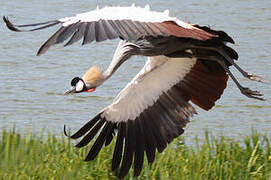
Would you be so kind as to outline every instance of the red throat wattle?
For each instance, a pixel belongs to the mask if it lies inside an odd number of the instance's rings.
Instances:
[[[84,92],[92,92],[96,90],[96,88],[92,88],[90,89],[89,89],[86,91]]]

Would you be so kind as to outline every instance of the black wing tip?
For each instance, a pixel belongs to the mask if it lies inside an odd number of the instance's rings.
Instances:
[[[212,27],[208,26],[205,26],[195,25],[195,27],[199,28],[214,35],[216,35],[216,37],[220,38],[224,41],[234,44],[235,44],[235,42],[226,32],[219,30],[214,30],[210,28]]]
[[[97,156],[99,154],[95,155],[88,156],[83,160],[86,162],[94,160]]]
[[[66,126],[64,123],[63,131],[64,135],[69,138],[73,139],[77,139],[78,138],[73,136],[75,135],[70,135],[70,133],[67,133]]]
[[[229,42],[233,44],[235,44],[235,42],[229,35]]]
[[[74,139],[75,139],[77,138],[73,136],[75,135],[70,135],[70,133],[71,132],[67,133],[66,126],[64,123],[63,131],[64,135],[69,138]]]
[[[38,51],[36,55],[36,56],[40,56],[40,55],[44,54],[42,46]]]
[[[64,124],[63,132],[66,137],[70,138],[72,136],[68,135],[68,134],[66,130],[66,125]]]
[[[39,56],[43,54],[48,50],[51,45],[47,45],[47,40],[39,49],[36,55],[37,56]]]
[[[222,31],[217,31],[220,33],[219,36],[223,37],[224,40],[230,43],[235,44],[235,42],[226,32]]]
[[[7,16],[3,16],[3,20],[8,28],[9,30],[17,32],[21,32],[22,31],[18,29],[9,21]]]

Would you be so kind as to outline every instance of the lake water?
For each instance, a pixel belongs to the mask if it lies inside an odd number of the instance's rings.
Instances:
[[[85,93],[68,96],[62,94],[69,87],[71,79],[76,76],[80,76],[91,66],[95,64],[101,65],[105,68],[110,62],[118,40],[90,44],[82,47],[79,43],[65,48],[61,46],[52,47],[46,54],[39,57],[34,56],[40,46],[58,27],[51,28],[36,32],[26,33],[16,33],[9,31],[1,20],[0,27],[0,130],[4,127],[11,127],[15,125],[17,130],[24,132],[30,128],[36,132],[49,131],[61,136],[64,124],[68,125],[73,131],[79,128],[105,106],[109,105],[117,94],[132,78],[140,69],[145,61],[145,57],[135,57],[125,63],[114,75],[111,79],[93,93]],[[271,62],[270,58],[271,44],[271,1],[263,0],[256,1],[250,0],[243,0],[237,1],[231,0],[217,1],[203,0],[199,2],[195,0],[185,1],[170,0],[166,1],[141,1],[136,4],[143,6],[148,3],[155,10],[162,10],[169,9],[172,16],[176,16],[181,20],[202,25],[209,25],[215,29],[223,29],[235,40],[236,44],[232,46],[238,51],[240,57],[238,61],[239,65],[248,71],[261,76],[266,80],[271,82]],[[267,100],[263,102],[248,98],[242,95],[230,79],[228,85],[223,95],[214,108],[208,112],[198,109],[199,114],[194,117],[188,125],[184,134],[187,143],[196,136],[202,137],[207,128],[214,135],[224,135],[235,138],[251,134],[251,130],[254,129],[271,137],[271,107],[270,103],[271,95],[270,84],[263,84],[247,80],[240,75],[237,71],[233,70],[243,85],[262,92]],[[52,20],[92,10],[98,5],[102,7],[106,5],[119,5],[126,6],[131,5],[133,1],[114,1],[66,0],[60,1],[48,0],[44,1],[40,0],[9,0],[0,2],[0,15],[9,16],[10,20],[17,24],[24,24]]]

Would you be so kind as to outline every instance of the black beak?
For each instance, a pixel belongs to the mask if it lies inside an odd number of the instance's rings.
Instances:
[[[72,94],[76,92],[76,87],[74,86],[72,87],[64,93],[65,95],[70,94]]]

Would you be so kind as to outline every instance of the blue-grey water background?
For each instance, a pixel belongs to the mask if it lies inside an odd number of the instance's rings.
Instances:
[[[132,78],[140,69],[145,61],[145,57],[135,57],[125,63],[114,75],[111,79],[93,93],[85,93],[68,96],[62,94],[69,87],[71,79],[76,76],[81,76],[91,65],[98,64],[105,68],[109,64],[118,40],[108,41],[100,43],[94,43],[82,46],[78,43],[68,47],[57,46],[51,47],[46,54],[39,57],[35,55],[41,45],[58,27],[49,28],[41,31],[26,33],[17,33],[9,31],[1,20],[0,26],[0,132],[3,127],[9,128],[15,125],[17,130],[24,132],[31,128],[34,132],[49,131],[61,136],[64,123],[74,131],[86,122],[105,106],[109,105],[117,94]],[[162,1],[148,1],[140,0],[135,3],[141,6],[149,4],[153,10],[162,10],[169,9],[171,15],[185,21],[202,25],[208,25],[215,29],[224,30],[235,40],[236,44],[232,45],[238,52],[240,57],[238,61],[239,65],[248,71],[264,77],[267,81],[271,81],[271,63],[270,59],[271,41],[271,1],[263,0],[256,1],[250,0],[223,0],[219,1],[211,0],[202,0],[178,1],[174,0]],[[199,114],[192,118],[187,127],[184,135],[188,144],[196,136],[202,137],[207,128],[214,136],[223,135],[237,139],[243,136],[251,134],[252,128],[271,137],[271,95],[270,84],[263,84],[247,80],[240,75],[237,71],[233,71],[243,85],[262,92],[267,101],[259,101],[243,96],[230,79],[228,85],[223,95],[214,108],[208,112],[198,109]],[[81,0],[64,0],[60,1],[52,0],[8,0],[0,1],[0,16],[6,15],[16,24],[24,24],[52,20],[95,9],[97,5],[101,7],[108,5],[130,6],[134,1],[119,1],[105,0],[101,1]]]

